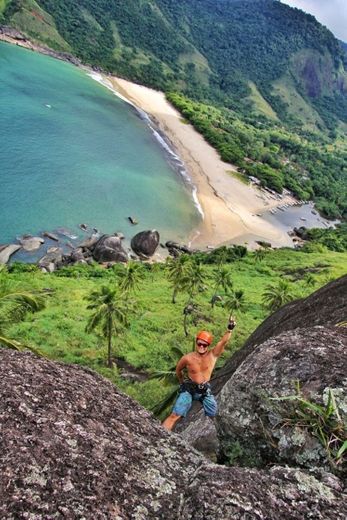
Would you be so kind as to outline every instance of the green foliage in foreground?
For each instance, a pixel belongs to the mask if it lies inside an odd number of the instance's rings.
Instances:
[[[107,347],[103,334],[87,333],[85,329],[91,314],[86,298],[94,291],[99,291],[103,285],[112,286],[125,270],[121,264],[107,270],[97,266],[77,266],[59,271],[53,275],[44,274],[26,265],[15,264],[6,276],[9,283],[19,287],[24,292],[35,292],[46,291],[49,296],[45,309],[33,314],[28,314],[23,322],[11,324],[6,331],[9,337],[38,348],[51,359],[88,366],[109,378],[119,387],[146,407],[151,408],[173,389],[172,385],[164,386],[159,380],[146,378],[154,371],[169,371],[173,366],[172,349],[178,347],[187,352],[192,350],[195,332],[203,327],[211,331],[217,341],[223,333],[228,319],[228,310],[223,306],[224,290],[220,289],[221,302],[216,302],[212,310],[210,301],[215,291],[215,265],[204,265],[206,284],[194,297],[199,311],[190,326],[188,338],[184,333],[182,325],[184,308],[187,300],[187,294],[179,292],[176,297],[177,303],[172,305],[172,286],[167,278],[165,264],[159,264],[143,266],[141,282],[136,295],[136,312],[131,315],[129,327],[117,335],[116,363],[119,367],[121,359],[131,365],[144,376],[144,380],[132,382],[122,377],[122,372],[116,365],[112,368],[106,367]],[[243,305],[236,312],[237,326],[230,344],[220,361],[219,366],[237,349],[241,347],[247,338],[268,314],[262,303],[262,295],[268,285],[276,285],[282,278],[288,281],[296,297],[306,296],[331,280],[347,273],[347,253],[327,252],[306,253],[287,249],[268,251],[260,263],[253,252],[234,262],[220,265],[223,269],[227,269],[233,282],[233,291],[243,291]],[[306,282],[310,274],[310,283]]]
[[[340,473],[346,472],[347,436],[346,426],[341,418],[334,393],[332,389],[328,389],[324,405],[305,398],[302,394],[298,381],[296,387],[296,394],[291,396],[272,398],[275,401],[287,404],[286,409],[281,411],[281,416],[286,415],[277,427],[293,426],[300,430],[307,432],[318,439],[326,451],[327,457],[333,471]]]

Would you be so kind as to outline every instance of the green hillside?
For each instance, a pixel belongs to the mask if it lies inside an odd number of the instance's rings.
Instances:
[[[221,101],[228,106],[242,108],[242,100],[250,95],[250,80],[284,121],[291,115],[290,107],[280,93],[274,94],[272,85],[289,70],[296,84],[296,88],[305,101],[312,105],[329,127],[333,118],[347,120],[347,78],[343,63],[345,55],[342,46],[327,29],[320,25],[313,17],[274,0],[183,0],[176,2],[169,0],[77,0],[73,2],[66,0],[8,0],[5,12],[6,20],[31,35],[48,43],[53,41],[47,27],[58,30],[61,38],[54,39],[55,44],[65,49],[67,45],[84,61],[124,75],[130,78],[161,88],[177,88],[194,97]]]
[[[285,187],[302,199],[313,199],[321,212],[332,218],[345,218],[347,214],[347,60],[344,46],[313,17],[274,0],[105,0],[1,0],[0,7],[5,22],[23,31],[31,38],[42,42],[55,49],[72,52],[84,62],[146,85],[161,89],[170,94],[170,100],[219,152],[223,160],[236,164],[242,172],[258,177],[263,185],[280,192]]]
[[[218,366],[223,365],[228,357],[243,344],[252,331],[269,315],[270,309],[264,305],[263,296],[269,286],[277,287],[280,282],[286,282],[285,294],[290,299],[306,296],[331,280],[346,274],[347,254],[343,249],[347,248],[345,233],[341,238],[341,252],[328,251],[326,247],[318,242],[309,243],[302,252],[288,249],[258,253],[248,253],[242,257],[234,255],[232,248],[228,254],[230,262],[222,263],[227,251],[215,252],[213,257],[201,254],[196,259],[201,278],[199,288],[193,295],[195,311],[187,317],[188,337],[184,332],[184,310],[190,295],[185,291],[178,291],[175,305],[171,302],[173,290],[165,264],[159,264],[140,266],[141,274],[135,290],[130,296],[131,309],[128,313],[128,327],[119,327],[113,338],[112,359],[116,363],[113,368],[107,368],[107,343],[101,328],[87,333],[85,328],[93,311],[87,308],[87,297],[104,285],[115,289],[124,275],[127,268],[119,264],[107,270],[99,266],[77,265],[71,268],[66,268],[49,275],[41,273],[35,266],[15,264],[8,271],[0,270],[0,344],[2,335],[14,339],[39,350],[51,359],[88,366],[109,378],[125,391],[147,407],[152,406],[174,387],[161,381],[147,377],[154,372],[170,370],[177,360],[177,346],[187,353],[192,349],[194,334],[201,329],[210,330],[217,340],[224,332],[230,309],[218,301],[212,309],[211,302],[213,295],[218,294],[226,303],[234,293],[244,292],[233,312],[236,316],[238,324],[231,343]],[[19,315],[10,313],[9,303],[3,295],[30,291],[44,296],[46,308],[33,314]],[[227,297],[221,285],[216,286],[216,272],[224,271],[231,279],[233,284]],[[143,381],[130,382],[119,368],[126,363],[126,371],[142,373]],[[324,236],[330,246],[339,247],[336,238]],[[214,258],[214,264],[206,263],[210,259]],[[18,295],[15,304],[20,302]]]

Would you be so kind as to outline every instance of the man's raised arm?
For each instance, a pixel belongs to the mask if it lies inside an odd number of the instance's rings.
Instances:
[[[230,318],[228,325],[227,330],[221,339],[211,351],[212,353],[215,357],[219,357],[224,351],[224,349],[229,340],[230,340],[232,332],[236,325],[236,321],[234,319]]]

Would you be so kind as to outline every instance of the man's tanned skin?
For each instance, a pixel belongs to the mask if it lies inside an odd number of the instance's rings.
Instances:
[[[199,340],[196,342],[195,351],[187,354],[182,357],[177,364],[176,369],[176,373],[179,383],[182,384],[184,380],[183,370],[186,369],[190,380],[198,384],[209,382],[217,360],[224,351],[226,345],[230,339],[233,330],[227,330],[215,347],[209,350],[207,342],[204,347]],[[162,424],[167,430],[172,430],[177,421],[182,417],[173,412],[166,419]],[[232,320],[230,323],[235,324]]]

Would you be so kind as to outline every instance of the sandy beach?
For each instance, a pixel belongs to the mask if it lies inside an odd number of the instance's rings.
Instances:
[[[256,240],[269,241],[274,247],[293,246],[291,238],[280,228],[268,222],[259,215],[277,206],[295,201],[291,198],[276,199],[267,192],[252,185],[246,185],[232,174],[237,171],[235,166],[221,161],[218,154],[191,125],[184,121],[181,115],[166,99],[164,93],[113,76],[100,74],[100,82],[117,92],[121,97],[146,112],[169,140],[172,146],[184,163],[187,172],[197,190],[197,197],[204,214],[200,226],[187,238],[193,247],[203,247],[234,243],[245,244],[251,248],[257,247]],[[32,43],[28,40],[19,40],[7,34],[0,34],[0,40],[5,41],[47,54],[52,54],[50,50]],[[83,66],[94,78],[94,73]]]
[[[204,218],[199,228],[190,238],[193,246],[199,247],[214,246],[230,243],[247,243],[248,247],[256,247],[256,240],[269,241],[274,247],[293,246],[291,238],[284,232],[257,215],[283,204],[295,200],[289,197],[281,199],[276,199],[267,192],[252,185],[245,185],[232,174],[236,171],[236,167],[221,161],[218,154],[191,125],[183,121],[181,115],[166,99],[164,93],[109,75],[103,75],[102,82],[113,88],[124,98],[150,115],[162,132],[164,132],[184,163],[188,173],[197,189],[197,196],[204,213]]]

